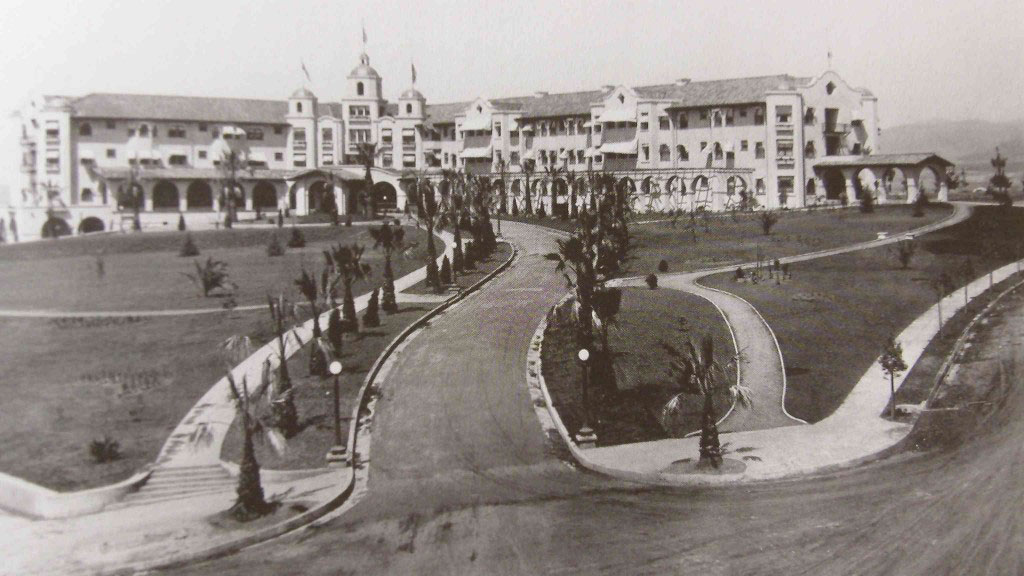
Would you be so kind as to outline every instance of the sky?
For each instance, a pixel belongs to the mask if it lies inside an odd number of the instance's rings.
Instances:
[[[870,88],[878,98],[882,128],[935,119],[1024,119],[1024,0],[958,1],[927,0],[847,1],[675,1],[611,2],[602,0],[365,2],[314,0],[90,0],[86,1],[4,0],[0,4],[0,123],[0,185],[17,169],[18,149],[11,114],[37,94],[81,95],[96,91],[284,99],[305,82],[300,64],[310,70],[310,88],[323,100],[337,100],[344,91],[345,76],[356,65],[361,48],[361,27],[365,25],[372,64],[383,75],[385,96],[393,99],[410,84],[409,64],[415,62],[419,89],[430,102],[464,101],[476,98],[594,89],[607,84],[645,85],[687,78],[697,80],[787,73],[810,77],[827,70],[832,50],[832,68],[853,85]]]

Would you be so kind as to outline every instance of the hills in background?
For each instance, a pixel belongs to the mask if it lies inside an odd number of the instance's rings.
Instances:
[[[995,147],[999,147],[1001,154],[1008,159],[1008,172],[1019,173],[1024,167],[1024,119],[1014,121],[996,122],[973,120],[954,121],[938,120],[887,128],[883,128],[880,142],[882,152],[936,152],[967,170],[991,171],[990,161],[995,155]]]

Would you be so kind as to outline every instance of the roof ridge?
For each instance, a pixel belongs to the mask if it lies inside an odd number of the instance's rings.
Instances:
[[[119,92],[91,92],[77,97],[70,97],[77,101],[92,96],[117,96],[140,97],[167,98],[229,100],[259,102],[272,102],[277,103],[286,102],[288,98],[278,99],[237,97],[233,96],[212,96],[182,95],[147,93]]]

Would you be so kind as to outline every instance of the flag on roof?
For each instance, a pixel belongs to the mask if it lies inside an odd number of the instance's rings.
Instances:
[[[416,69],[414,63],[411,63],[411,72],[412,84],[416,84]]]
[[[310,74],[309,74],[308,70],[303,61],[300,60],[301,68],[305,76],[307,81],[311,82]]]

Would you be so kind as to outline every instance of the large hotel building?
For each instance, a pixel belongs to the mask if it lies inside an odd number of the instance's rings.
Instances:
[[[405,197],[399,182],[411,169],[421,177],[437,177],[443,168],[500,179],[509,201],[523,202],[526,186],[551,214],[566,209],[567,188],[589,171],[610,172],[637,190],[637,210],[688,209],[699,203],[715,210],[729,209],[742,194],[766,208],[801,207],[813,204],[856,200],[867,187],[882,201],[913,201],[922,170],[941,174],[946,162],[932,154],[879,154],[877,98],[867,89],[853,87],[831,70],[813,78],[784,75],[705,81],[680,80],[653,86],[606,86],[588,91],[475,100],[433,105],[412,85],[393,102],[384,98],[382,79],[364,52],[347,77],[346,94],[338,101],[322,101],[304,87],[284,101],[97,93],[79,97],[43,96],[21,113],[22,180],[0,215],[10,240],[15,227],[21,240],[42,236],[44,230],[80,233],[123,228],[131,211],[118,206],[116,191],[131,180],[141,186],[143,227],[175,227],[180,212],[191,225],[214,225],[220,210],[220,159],[226,150],[237,149],[248,165],[240,175],[245,201],[238,206],[242,219],[255,211],[306,214],[335,204],[341,213],[353,211],[364,171],[359,158],[360,143],[375,143],[374,194],[381,205],[404,209]],[[901,171],[907,184],[898,199],[883,184],[893,169]]]

